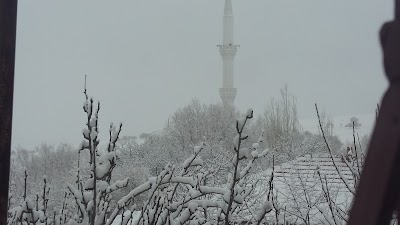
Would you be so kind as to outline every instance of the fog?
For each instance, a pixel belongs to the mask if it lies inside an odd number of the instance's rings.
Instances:
[[[205,104],[221,102],[218,89],[222,84],[222,61],[217,46],[222,40],[222,21],[224,1],[207,0],[191,1],[184,0],[114,1],[79,1],[19,0],[18,15],[13,130],[13,145],[33,146],[44,141],[50,143],[68,142],[79,144],[86,115],[82,111],[84,80],[86,74],[88,94],[101,101],[100,128],[105,133],[109,122],[124,123],[122,135],[136,135],[161,129],[171,114],[196,98]],[[378,34],[381,24],[392,17],[393,1],[368,0],[298,1],[232,0],[235,19],[235,40],[240,46],[235,59],[235,85],[237,89],[236,107],[243,112],[251,106],[257,115],[263,112],[270,98],[279,96],[279,89],[287,83],[290,91],[296,96],[300,118],[315,117],[314,103],[317,103],[333,116],[373,113],[387,85],[383,72]]]

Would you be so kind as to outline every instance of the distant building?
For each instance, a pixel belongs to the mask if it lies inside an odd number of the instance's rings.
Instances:
[[[234,45],[234,19],[231,0],[225,0],[225,4],[223,20],[223,40],[221,45],[218,45],[221,56],[223,60],[223,79],[222,88],[219,89],[220,96],[225,107],[226,106],[233,106],[237,94],[237,90],[234,86],[234,58],[236,54],[238,45]]]

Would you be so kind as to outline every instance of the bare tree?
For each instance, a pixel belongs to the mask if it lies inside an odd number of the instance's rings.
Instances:
[[[286,151],[294,146],[300,139],[300,127],[298,119],[297,110],[297,105],[295,97],[289,93],[288,87],[286,84],[281,90],[281,95],[278,100],[272,99],[268,105],[264,113],[264,132],[267,144],[269,148],[281,152]]]

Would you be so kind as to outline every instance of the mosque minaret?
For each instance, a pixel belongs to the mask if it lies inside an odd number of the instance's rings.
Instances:
[[[223,60],[223,79],[222,88],[219,88],[220,96],[225,107],[229,105],[233,107],[237,91],[237,90],[234,86],[234,60],[237,50],[239,46],[234,44],[234,37],[233,30],[234,20],[232,8],[232,4],[231,0],[225,0],[224,14],[223,19],[223,40],[221,45],[218,45],[221,56]]]

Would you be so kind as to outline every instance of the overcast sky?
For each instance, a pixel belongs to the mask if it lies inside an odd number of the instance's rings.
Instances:
[[[216,103],[220,101],[218,90],[222,83],[222,61],[217,48],[222,39],[223,0],[84,0],[20,0],[18,11],[13,136],[13,146],[33,147],[43,142],[53,143],[66,142],[79,145],[85,118],[82,108],[83,100],[84,74],[88,75],[88,93],[103,104],[100,114],[101,131],[106,135],[109,122],[124,122],[122,135],[136,135],[161,129],[171,114],[195,98],[206,104]],[[250,107],[258,114],[264,110],[270,97],[279,97],[279,89],[287,82],[290,91],[297,96],[300,118],[315,117],[314,105],[315,101],[332,116],[373,113],[387,85],[381,64],[381,53],[378,40],[378,32],[382,23],[392,18],[393,1],[371,0],[232,0],[235,19],[235,40],[240,46],[235,61],[235,85],[238,90],[236,106],[243,111]]]

